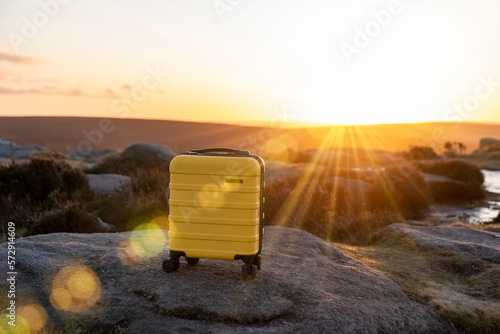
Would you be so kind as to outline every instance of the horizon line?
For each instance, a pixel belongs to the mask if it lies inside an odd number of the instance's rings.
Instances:
[[[0,115],[0,118],[77,118],[102,119],[140,121],[162,121],[175,122],[196,123],[205,124],[203,123],[213,124],[252,127],[263,127],[276,128],[276,126],[269,125],[267,121],[259,121],[255,120],[251,121],[231,122],[217,121],[180,119],[156,118],[138,118],[132,117],[122,118],[118,117],[90,116],[78,115],[80,116],[66,115]],[[280,127],[291,129],[296,128],[323,128],[328,127],[351,126],[363,127],[370,126],[394,125],[427,124],[461,124],[494,125],[500,125],[500,122],[474,121],[462,121],[458,122],[454,121],[429,121],[407,122],[383,123],[355,124],[321,124],[289,121],[291,122],[283,122],[283,126]]]

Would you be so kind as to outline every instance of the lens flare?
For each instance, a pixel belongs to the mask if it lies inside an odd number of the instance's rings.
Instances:
[[[154,218],[153,218],[151,222],[151,223],[156,225],[160,228],[166,230],[168,230],[169,227],[168,216],[158,216]]]
[[[35,334],[41,331],[45,325],[47,321],[47,314],[44,308],[37,304],[31,304],[21,307],[19,313],[19,317],[24,320],[27,325],[29,329],[28,333]]]
[[[70,275],[67,282],[67,286],[69,291],[71,291],[72,296],[76,298],[85,299],[92,295],[96,288],[96,284],[94,280],[92,275],[87,271],[79,271]]]
[[[166,231],[160,228],[157,224],[151,222],[138,225],[131,233],[130,240],[129,240],[131,248],[136,255],[141,258],[150,258],[158,255],[167,244],[167,240]]]
[[[137,264],[141,259],[135,252],[132,247],[130,243],[130,240],[127,239],[122,242],[118,248],[117,252],[120,259],[124,264],[129,265]]]
[[[282,135],[280,136],[276,136],[267,141],[263,147],[266,157],[271,160],[290,161],[294,161],[297,157],[299,149],[298,145],[295,139],[288,135]]]
[[[51,298],[51,303],[55,308],[60,309],[66,310],[67,309],[71,306],[73,298],[71,294],[68,289],[64,288],[56,288],[52,290]]]
[[[50,297],[50,301],[53,307],[59,310],[64,310],[72,312],[81,312],[89,309],[95,305],[101,294],[101,286],[98,278],[92,269],[84,265],[71,265],[62,269],[55,277],[52,284],[52,291]]]

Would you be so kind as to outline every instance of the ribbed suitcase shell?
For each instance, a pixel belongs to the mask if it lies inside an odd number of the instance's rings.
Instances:
[[[170,163],[170,174],[169,251],[184,252],[186,257],[197,258],[234,259],[238,256],[246,256],[257,255],[261,249],[262,225],[263,179],[264,167],[262,159],[255,155],[209,154],[185,154],[175,157]]]

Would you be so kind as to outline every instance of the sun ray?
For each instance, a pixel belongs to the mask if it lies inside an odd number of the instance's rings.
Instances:
[[[387,180],[385,178],[381,177],[380,178],[380,174],[377,174],[377,180],[380,181],[384,191],[391,205],[398,216],[399,219],[403,220],[404,218],[398,207],[396,202],[390,190],[390,187]],[[359,131],[358,127],[354,127],[354,130],[358,133],[360,140],[362,144],[366,144],[365,142],[365,138],[362,132],[360,131]],[[374,160],[373,156],[371,152],[368,152],[368,157],[370,160],[373,166],[376,166],[377,164]]]

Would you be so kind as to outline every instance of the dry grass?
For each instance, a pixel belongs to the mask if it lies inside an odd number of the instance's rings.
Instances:
[[[431,182],[429,186],[433,202],[438,203],[470,203],[474,201],[481,200],[487,196],[482,184],[473,182],[466,183],[456,182]]]
[[[283,180],[274,180],[267,182],[266,191],[265,218],[264,225],[283,225],[302,229],[327,240],[333,240],[356,244],[366,244],[371,243],[371,238],[373,233],[401,218],[397,212],[386,208],[374,209],[368,209],[369,204],[365,202],[370,199],[362,200],[358,198],[354,198],[349,190],[341,185],[337,185],[327,178],[322,179],[315,185],[308,184],[303,187],[300,186],[300,176],[293,176]],[[287,205],[293,198],[298,204],[292,207]]]
[[[427,305],[455,325],[458,330],[464,333],[498,333],[500,329],[500,275],[500,265],[477,259],[473,259],[462,255],[430,251],[421,251],[408,244],[404,244],[397,246],[377,246],[357,247],[340,244],[333,244],[339,249],[351,256],[382,272],[395,281],[411,299]]]

